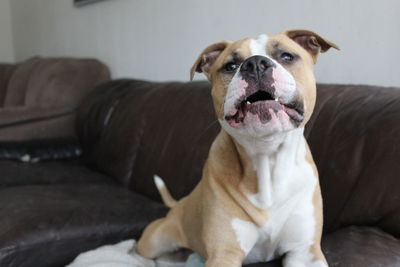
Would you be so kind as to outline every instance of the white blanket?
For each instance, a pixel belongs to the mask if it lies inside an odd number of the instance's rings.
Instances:
[[[97,249],[82,253],[70,264],[65,267],[203,267],[204,263],[198,254],[191,254],[188,258],[188,254],[183,252],[179,252],[162,257],[154,261],[142,257],[136,253],[134,248],[136,244],[135,240],[127,240],[114,245],[108,245],[97,248]]]

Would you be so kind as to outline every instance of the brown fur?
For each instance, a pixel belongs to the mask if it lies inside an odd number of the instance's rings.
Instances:
[[[324,255],[322,254],[320,245],[323,225],[323,209],[321,192],[318,177],[319,177],[317,168],[315,164],[310,150],[307,145],[307,154],[306,159],[310,164],[313,168],[313,170],[318,182],[315,188],[313,198],[314,214],[316,225],[316,230],[314,238],[314,242],[310,249],[310,253],[313,254],[315,259],[320,260],[326,262]]]

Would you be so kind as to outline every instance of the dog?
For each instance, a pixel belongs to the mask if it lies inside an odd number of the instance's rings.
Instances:
[[[166,216],[151,223],[145,230],[137,245],[137,252],[147,258],[154,258],[181,248],[191,249],[206,259],[205,267],[238,267],[245,263],[265,262],[283,256],[283,267],[293,267],[328,266],[320,246],[323,220],[321,195],[317,170],[304,135],[304,127],[312,113],[316,98],[316,85],[313,69],[319,54],[333,48],[339,49],[337,45],[309,30],[288,30],[279,34],[271,35],[262,34],[256,38],[248,38],[234,42],[222,41],[208,46],[200,55],[191,70],[191,80],[196,72],[204,74],[212,84],[211,94],[214,108],[222,130],[213,142],[199,183],[190,194],[177,202],[171,197],[161,178],[156,178],[156,184],[164,201],[171,209]]]

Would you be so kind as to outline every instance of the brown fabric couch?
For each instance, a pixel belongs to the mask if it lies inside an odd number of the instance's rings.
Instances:
[[[24,165],[18,173],[13,169],[16,162],[0,161],[0,172],[8,175],[0,177],[0,217],[0,266],[62,266],[69,262],[79,253],[101,245],[139,237],[144,227],[151,221],[166,214],[167,210],[162,204],[152,180],[154,174],[161,175],[175,198],[180,198],[188,194],[197,183],[211,143],[219,130],[211,104],[210,85],[206,82],[176,83],[154,83],[136,80],[117,80],[103,84],[94,90],[80,106],[76,123],[80,140],[84,153],[83,162],[69,161],[56,161]],[[317,104],[314,114],[306,129],[306,134],[319,170],[324,204],[324,232],[322,246],[330,266],[349,267],[400,266],[400,123],[400,89],[368,86],[318,84]],[[279,260],[271,263],[260,263],[251,266],[281,266]]]
[[[109,70],[105,65],[96,60],[88,59],[56,58],[45,58],[35,57],[18,64],[4,64],[0,66],[0,141],[15,141],[50,138],[62,138],[76,135],[74,126],[77,107],[84,97],[96,86],[110,78]]]

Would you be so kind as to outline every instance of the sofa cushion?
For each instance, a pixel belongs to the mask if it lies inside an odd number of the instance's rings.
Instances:
[[[356,266],[354,267],[374,266],[395,267],[400,266],[400,240],[385,232],[375,227],[361,227],[353,226],[344,228],[324,236],[322,242],[322,248],[330,266],[341,267]]]
[[[75,123],[76,109],[69,107],[65,108],[43,107],[30,107],[23,106],[19,107],[11,107],[0,109],[0,141],[18,141],[33,140],[51,138],[66,138],[75,136]]]
[[[28,86],[30,77],[33,72],[35,67],[41,59],[37,56],[19,64],[18,65],[13,74],[10,78],[8,84],[7,88],[7,92],[4,101],[4,107],[15,106],[23,106],[25,102],[25,96]]]
[[[358,267],[380,266],[385,267],[396,267],[400,265],[400,240],[387,233],[384,232],[378,228],[372,227],[361,227],[354,226],[350,227],[347,227],[323,236],[322,243],[322,249],[329,265],[333,267],[347,267],[351,266]],[[275,262],[246,265],[246,267],[281,267],[280,261],[275,261]]]
[[[89,250],[105,244],[111,244],[125,239],[138,238],[144,228],[150,221],[165,215],[167,209],[162,205],[152,201],[118,186],[104,185],[92,185],[72,185],[36,186],[11,187],[2,189],[0,196],[0,213],[3,217],[0,221],[0,266],[16,267],[57,266],[64,266],[71,261],[81,252]]]
[[[53,161],[36,163],[27,163],[14,161],[0,160],[0,189],[13,186],[39,185],[54,184],[76,184],[76,186],[80,186],[79,184],[97,183],[102,184],[115,184],[114,179],[102,174],[90,170],[78,160]]]
[[[269,261],[271,262],[258,263],[243,265],[245,267],[282,267],[281,259],[277,259],[279,260]]]

